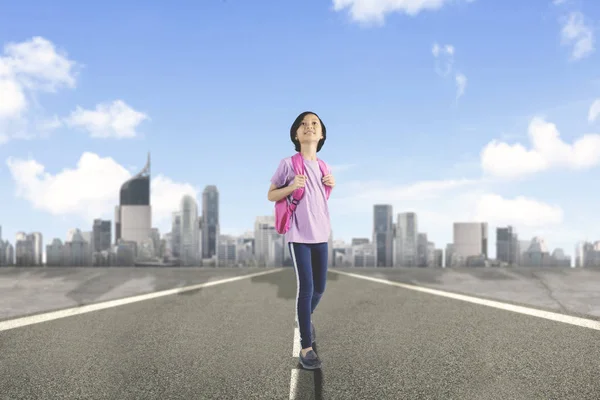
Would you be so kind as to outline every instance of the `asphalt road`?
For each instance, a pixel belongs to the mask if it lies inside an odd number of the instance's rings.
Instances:
[[[296,282],[293,269],[278,272],[7,330],[0,332],[0,399],[220,399],[289,399],[291,389],[293,399],[502,399],[598,399],[600,395],[600,331],[396,287],[329,272],[326,291],[313,319],[317,332],[317,351],[323,362],[322,370],[302,371],[293,349]]]

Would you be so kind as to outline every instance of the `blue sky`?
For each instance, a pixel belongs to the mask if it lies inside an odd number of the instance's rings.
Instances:
[[[274,205],[265,199],[270,179],[280,159],[293,154],[288,128],[302,110],[317,111],[328,128],[328,140],[319,155],[333,166],[337,184],[330,201],[334,238],[371,237],[373,203],[393,204],[394,212],[417,211],[420,229],[440,248],[452,240],[452,221],[489,221],[492,256],[495,252],[495,227],[513,223],[523,240],[539,234],[551,249],[562,246],[570,255],[577,240],[600,240],[597,222],[598,166],[600,159],[600,101],[600,60],[595,49],[600,3],[589,0],[506,2],[483,0],[348,0],[291,2],[222,0],[166,2],[140,1],[97,3],[69,1],[51,2],[25,0],[0,3],[0,179],[2,235],[13,243],[16,231],[41,231],[47,244],[56,236],[64,240],[69,228],[91,229],[93,217],[113,219],[120,183],[143,166],[148,150],[152,155],[154,224],[165,234],[183,193],[200,194],[205,185],[216,184],[220,192],[221,232],[236,234],[252,229],[257,215],[271,215]]]

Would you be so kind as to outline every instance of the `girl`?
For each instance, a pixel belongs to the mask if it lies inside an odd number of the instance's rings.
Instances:
[[[291,257],[293,261],[297,279],[296,318],[299,328],[302,348],[299,355],[300,362],[305,369],[316,369],[321,367],[321,362],[311,345],[315,342],[315,330],[310,318],[325,291],[328,255],[328,241],[330,234],[330,219],[324,184],[334,188],[335,182],[332,174],[322,175],[316,155],[326,141],[326,129],[320,118],[314,112],[304,112],[296,118],[290,129],[290,138],[294,145],[296,151],[301,153],[304,161],[305,175],[296,175],[290,157],[282,159],[272,179],[267,198],[274,202],[291,195],[294,190],[304,186],[304,193],[292,217],[290,228],[285,234],[285,238],[288,243]],[[326,164],[328,172],[330,167]]]

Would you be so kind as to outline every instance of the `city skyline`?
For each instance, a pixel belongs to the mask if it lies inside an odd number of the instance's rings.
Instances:
[[[453,237],[452,241],[445,243],[434,242],[428,235],[427,230],[417,224],[415,231],[416,234],[414,240],[416,245],[417,240],[416,236],[425,235],[427,241],[435,245],[435,250],[442,250],[444,259],[446,259],[449,244],[456,246],[455,240],[457,233],[457,226],[462,225],[481,225],[485,226],[485,242],[481,246],[482,251],[481,254],[490,259],[495,260],[504,257],[511,257],[504,254],[508,249],[504,250],[500,258],[497,253],[490,257],[493,248],[495,254],[499,241],[512,240],[507,237],[501,237],[499,240],[496,235],[500,231],[519,237],[519,243],[528,245],[532,244],[545,247],[541,250],[551,254],[556,250],[572,260],[574,265],[578,247],[585,243],[593,244],[600,241],[600,239],[588,240],[580,240],[575,242],[572,249],[547,246],[545,238],[538,236],[528,238],[519,236],[518,227],[512,226],[491,226],[485,221],[456,221],[452,223]],[[400,219],[409,214],[414,214],[418,222],[418,214],[410,211],[395,211],[391,205],[373,205],[373,228],[371,233],[353,237],[349,240],[339,239],[333,239],[333,242],[341,242],[348,244],[367,239],[367,243],[376,244],[377,240],[382,240],[386,242],[385,246],[393,246],[388,248],[389,254],[385,254],[380,258],[388,260],[383,262],[381,266],[386,266],[392,259],[392,248],[396,248],[400,245],[395,241],[400,239]],[[38,231],[28,232],[22,231],[18,231],[14,241],[2,235],[2,226],[0,223],[0,240],[7,241],[14,246],[18,240],[30,236],[41,235],[43,260],[46,260],[46,245],[57,239],[64,240],[60,237],[46,238],[42,232]],[[389,219],[390,224],[388,228],[393,230],[393,234],[388,238],[392,241],[388,244],[386,238],[378,239],[377,233],[389,233],[385,230],[377,229],[377,208],[387,208],[392,213],[384,217]],[[107,220],[98,218],[92,221],[92,229],[88,232],[92,232],[97,224],[107,224],[110,228],[110,237],[114,239],[109,241],[111,247],[115,246],[118,239],[117,234],[118,229],[114,220]],[[196,210],[194,220],[198,219],[196,223],[200,222],[199,229],[203,230],[201,221],[203,213],[198,213],[198,209],[203,208],[206,202],[198,202],[189,195],[184,195],[180,201],[180,206],[185,208],[193,205],[182,206],[190,201],[195,201],[193,206]],[[176,225],[175,218],[180,217],[184,209],[180,208],[172,211],[171,229],[167,231],[158,231],[160,240],[171,240],[171,235]],[[217,216],[216,222],[218,237],[222,236],[241,237],[249,233],[256,234],[255,230],[249,228],[240,234],[233,234],[225,232],[219,232]],[[66,233],[65,238],[70,237],[76,230],[84,234],[88,231],[80,227],[73,227]],[[203,238],[201,242],[202,252],[203,258],[210,258],[211,254],[205,253],[207,240]],[[218,194],[217,186],[209,185],[205,188],[204,193],[213,190]],[[262,218],[270,218],[274,215],[256,216],[255,222]],[[488,239],[493,231],[496,238],[493,242]],[[100,240],[94,236],[92,240],[92,245]],[[283,258],[289,258],[289,254],[284,253]],[[213,248],[219,243],[213,244],[209,248]],[[219,210],[219,206],[216,202],[216,209]],[[525,251],[524,248],[519,251]]]
[[[233,234],[221,231],[219,225],[219,193],[216,185],[207,185],[202,193],[201,201],[188,194],[184,194],[180,200],[180,209],[171,211],[171,230],[162,232],[152,224],[152,203],[150,198],[151,164],[151,154],[148,152],[145,166],[135,175],[120,185],[119,204],[115,208],[114,220],[97,218],[92,221],[92,231],[87,231],[77,227],[69,229],[66,235],[67,239],[78,234],[82,240],[88,241],[91,247],[95,247],[98,239],[94,236],[88,237],[98,224],[108,224],[110,236],[114,238],[109,247],[114,247],[123,236],[140,244],[157,233],[156,244],[158,240],[167,240],[167,247],[173,247],[171,234],[183,226],[191,236],[176,239],[177,246],[184,244],[180,251],[187,253],[195,246],[199,246],[201,252],[194,256],[187,255],[188,262],[195,259],[208,259],[214,255],[218,248],[218,239],[221,235],[239,237],[252,231],[248,229],[241,233]],[[514,240],[509,238],[514,233],[516,241],[518,230],[513,225],[499,226],[492,230],[496,235],[495,246],[489,244],[488,221],[456,221],[452,222],[453,232],[453,240],[444,244],[432,242],[425,231],[419,229],[417,213],[413,211],[404,211],[394,212],[392,204],[373,204],[373,227],[370,241],[379,249],[374,250],[377,254],[377,266],[390,266],[397,265],[395,251],[406,244],[395,243],[404,236],[408,217],[413,247],[408,265],[417,264],[426,260],[417,261],[417,244],[424,236],[425,243],[418,246],[435,246],[435,252],[441,251],[440,256],[444,258],[443,266],[451,266],[450,254],[462,245],[456,243],[458,225],[466,226],[483,225],[483,241],[480,246],[472,242],[465,248],[481,247],[481,253],[467,251],[471,256],[480,255],[485,259],[493,259],[517,262],[517,255],[506,256],[507,248],[500,257],[494,250],[494,257],[490,256],[491,250],[498,247],[499,241]],[[545,239],[539,235],[517,241],[523,244],[544,247],[543,251],[553,254],[557,252],[567,257],[575,266],[575,257],[580,246],[584,243],[595,244],[596,240],[579,240],[574,243],[572,257],[568,250],[558,247],[553,250],[547,247]],[[15,236],[15,251],[17,242],[31,237],[35,239],[36,254],[32,256],[38,265],[42,259],[45,263],[48,257],[43,233],[39,231],[31,232],[18,231]],[[336,238],[337,242],[351,243],[366,236],[355,236],[348,241]],[[201,232],[199,245],[192,226]],[[61,237],[53,237],[47,244],[59,242]],[[427,250],[420,249],[420,257],[425,257]],[[0,225],[0,240],[8,241],[2,237],[2,225]],[[500,231],[509,237],[500,237],[496,236]],[[256,216],[257,221],[266,216]],[[179,249],[174,252],[179,258]],[[400,256],[406,263],[406,256]],[[285,253],[283,259],[290,257]]]
[[[69,229],[65,242],[55,236],[46,247],[41,232],[17,232],[14,246],[7,240],[2,240],[2,232],[0,224],[0,265],[32,266],[36,265],[61,266],[175,266],[212,266],[289,265],[292,261],[286,250],[286,241],[283,235],[276,233],[274,215],[256,217],[254,231],[247,231],[241,236],[222,235],[219,222],[219,191],[215,185],[207,185],[202,193],[201,214],[196,199],[187,194],[181,198],[179,210],[172,212],[171,230],[162,234],[152,223],[152,205],[150,197],[151,157],[148,152],[146,165],[136,175],[122,183],[119,190],[119,204],[115,206],[114,223],[110,220],[94,219],[92,231],[82,231],[78,228]],[[543,238],[520,239],[514,226],[497,227],[496,256],[490,257],[489,222],[453,222],[453,240],[443,248],[436,245],[418,223],[419,219],[415,212],[395,212],[391,204],[374,204],[373,209],[373,222],[372,239],[353,237],[350,246],[344,241],[333,241],[333,231],[329,237],[329,262],[333,265],[383,267],[394,267],[525,266],[555,266],[569,267],[594,266],[599,264],[600,242],[578,242],[572,258],[561,248],[549,249]]]
[[[506,4],[481,1],[440,2],[433,6],[417,1],[410,10],[401,1],[390,7],[376,0],[367,8],[356,2],[307,0],[303,7],[235,2],[202,2],[183,9],[156,4],[130,2],[128,6],[77,4],[63,11],[42,2],[27,0],[4,5],[0,14],[0,86],[7,95],[0,98],[0,177],[3,235],[13,241],[17,232],[42,232],[45,239],[64,236],[73,226],[88,230],[95,218],[113,220],[119,185],[141,169],[147,151],[153,154],[152,200],[153,226],[168,232],[172,213],[185,193],[199,202],[203,186],[219,186],[221,232],[238,235],[252,228],[256,216],[272,214],[273,206],[266,198],[269,181],[280,159],[294,154],[288,130],[295,116],[308,108],[318,113],[327,127],[328,139],[319,155],[331,165],[337,181],[329,202],[335,240],[369,236],[372,229],[372,204],[391,204],[395,212],[416,211],[431,240],[441,247],[452,241],[452,221],[487,221],[490,226],[515,226],[521,238],[541,236],[551,248],[561,248],[570,255],[578,241],[595,241],[600,235],[595,216],[600,189],[594,184],[600,160],[600,80],[593,22],[600,17],[600,3],[591,1],[526,3],[517,14]],[[489,243],[495,243],[495,229],[489,229]],[[297,29],[299,19],[306,21],[303,29]],[[115,14],[124,23],[114,24]]]

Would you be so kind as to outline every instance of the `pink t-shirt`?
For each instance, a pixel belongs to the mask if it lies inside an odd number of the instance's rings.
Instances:
[[[304,194],[292,216],[290,228],[285,235],[286,242],[311,243],[317,243],[328,242],[330,234],[330,219],[326,194],[324,185],[322,181],[323,174],[322,174],[317,160],[314,161],[304,160],[306,182]],[[282,159],[275,173],[271,179],[271,183],[279,188],[287,186],[293,182],[295,174],[292,163],[291,157]],[[327,170],[332,171],[326,162]]]

